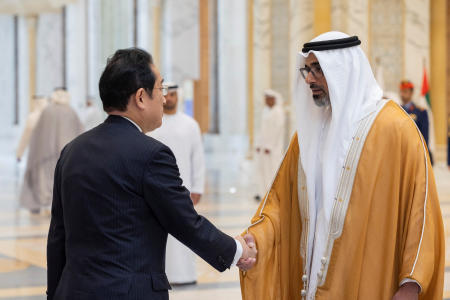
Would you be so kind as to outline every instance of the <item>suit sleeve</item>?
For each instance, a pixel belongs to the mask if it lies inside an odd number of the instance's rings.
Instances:
[[[231,266],[237,247],[234,239],[219,230],[203,216],[198,215],[194,208],[190,197],[190,193],[182,184],[174,155],[167,146],[162,145],[160,150],[155,153],[148,163],[144,172],[143,183],[144,196],[155,216],[164,228],[177,239],[188,247],[217,270],[222,272]]]
[[[65,230],[63,216],[63,212],[60,189],[61,180],[60,167],[60,159],[57,164],[55,171],[54,180],[53,196],[51,214],[51,220],[48,237],[47,246],[47,299],[52,300],[62,274],[65,264],[66,259],[65,254]]]
[[[424,109],[421,113],[421,122],[420,129],[423,136],[428,147],[429,137],[429,123],[428,112],[425,110]]]

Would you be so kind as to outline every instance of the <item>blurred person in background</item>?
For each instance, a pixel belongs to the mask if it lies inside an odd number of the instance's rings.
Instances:
[[[283,108],[283,100],[281,95],[273,90],[269,89],[264,91],[264,102],[265,100],[259,131],[255,140],[256,151],[255,160],[257,171],[258,189],[255,198],[259,202],[264,194],[265,194],[281,161],[284,148],[285,126],[285,114]]]
[[[198,124],[193,118],[178,110],[178,104],[181,99],[180,94],[180,90],[176,84],[167,82],[168,92],[165,98],[166,101],[163,108],[164,113],[161,127],[158,128],[148,134],[150,136],[161,142],[170,148],[174,154],[184,186],[190,191],[191,198],[194,205],[198,204],[204,191],[205,172],[204,153],[202,142],[201,132]],[[196,265],[196,259],[193,252],[169,234],[167,243],[166,258],[166,273],[171,284],[178,285],[182,285],[195,284],[197,280]]]
[[[429,142],[430,130],[428,113],[426,109],[416,105],[413,100],[414,86],[412,82],[408,80],[402,80],[399,87],[400,91],[400,97],[402,102],[401,106],[409,115],[415,122],[423,136],[427,145],[429,151],[431,163],[433,164],[433,157],[429,147]]]
[[[25,208],[30,210],[31,214],[38,214],[42,208],[48,208],[51,204],[52,198],[54,170],[61,151],[68,142],[83,132],[83,127],[78,116],[75,111],[70,105],[70,94],[63,88],[57,88],[52,94],[50,98],[50,103],[43,111],[32,133],[30,143],[28,155],[27,164],[20,196],[20,205]]]
[[[17,161],[21,161],[22,158],[25,151],[29,145],[32,133],[43,111],[48,105],[48,98],[41,96],[33,96],[33,103],[31,111],[28,116],[24,130],[21,137],[16,151],[16,155]]]
[[[84,111],[83,110],[82,122],[86,131],[91,129],[103,122],[105,118],[103,113],[94,103],[94,98],[89,96],[86,100],[86,105]]]

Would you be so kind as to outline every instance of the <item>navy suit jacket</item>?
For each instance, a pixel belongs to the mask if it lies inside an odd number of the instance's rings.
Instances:
[[[409,107],[403,106],[402,106],[405,110],[415,122],[417,125],[424,138],[427,145],[428,147],[429,135],[429,122],[428,113],[426,109],[424,109],[417,107],[413,102]]]
[[[182,184],[174,155],[168,147],[142,133],[129,121],[119,116],[109,116],[104,123],[76,138],[63,149],[55,170],[51,223],[49,231],[47,249],[48,279],[47,300],[63,300],[168,299],[169,283],[165,274],[165,252],[168,232],[221,272],[230,267],[236,252],[236,241],[222,232],[195,211],[188,191]]]

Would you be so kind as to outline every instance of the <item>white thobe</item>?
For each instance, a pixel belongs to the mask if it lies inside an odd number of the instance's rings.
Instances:
[[[41,115],[32,133],[30,143],[25,174],[20,197],[20,203],[22,207],[32,210],[43,208],[51,205],[53,189],[54,170],[61,152],[66,144],[83,132],[83,127],[76,113],[67,102],[53,102],[47,106]]]
[[[326,243],[326,238],[328,235],[328,227],[329,221],[326,215],[323,198],[323,189],[324,185],[323,178],[323,155],[324,153],[323,146],[329,131],[331,116],[331,108],[326,106],[325,111],[326,116],[321,127],[318,149],[320,149],[317,153],[315,181],[315,199],[309,202],[310,208],[310,230],[308,234],[309,245],[308,254],[311,258],[309,268],[310,286],[316,286],[318,280],[316,276],[311,276],[311,274],[317,274],[321,266],[321,261]],[[307,299],[314,299],[315,292],[316,288],[311,288],[309,292]]]
[[[48,104],[46,98],[45,100],[37,101],[36,103],[36,107],[28,116],[25,127],[19,142],[18,147],[16,151],[16,158],[21,159],[24,153],[30,142],[31,136],[34,129],[41,115],[41,114]]]
[[[105,114],[97,107],[93,105],[86,107],[83,113],[82,120],[84,127],[86,131],[91,129],[97,126],[102,123],[105,119]]]
[[[148,135],[160,141],[166,145],[171,149],[175,156],[183,184],[191,193],[195,193],[202,194],[204,190],[204,172],[205,174],[204,156],[200,128],[195,120],[183,113],[179,112],[173,115],[164,114],[162,125],[161,127],[149,133]],[[193,282],[197,280],[195,256],[193,252],[174,238],[169,235],[166,253],[166,271],[168,278],[171,283],[184,283]]]
[[[255,159],[258,170],[258,192],[262,195],[266,193],[280,163],[283,155],[285,131],[285,116],[284,111],[281,105],[275,105],[271,108],[267,107],[264,108],[259,135],[256,139],[255,147],[260,149],[260,151],[256,152]],[[266,148],[270,153],[265,153]]]

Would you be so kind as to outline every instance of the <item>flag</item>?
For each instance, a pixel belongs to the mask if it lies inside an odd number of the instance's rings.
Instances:
[[[421,96],[425,97],[426,100],[430,108],[431,106],[430,97],[429,86],[427,76],[426,68],[424,66],[423,75],[423,79],[422,83]]]

